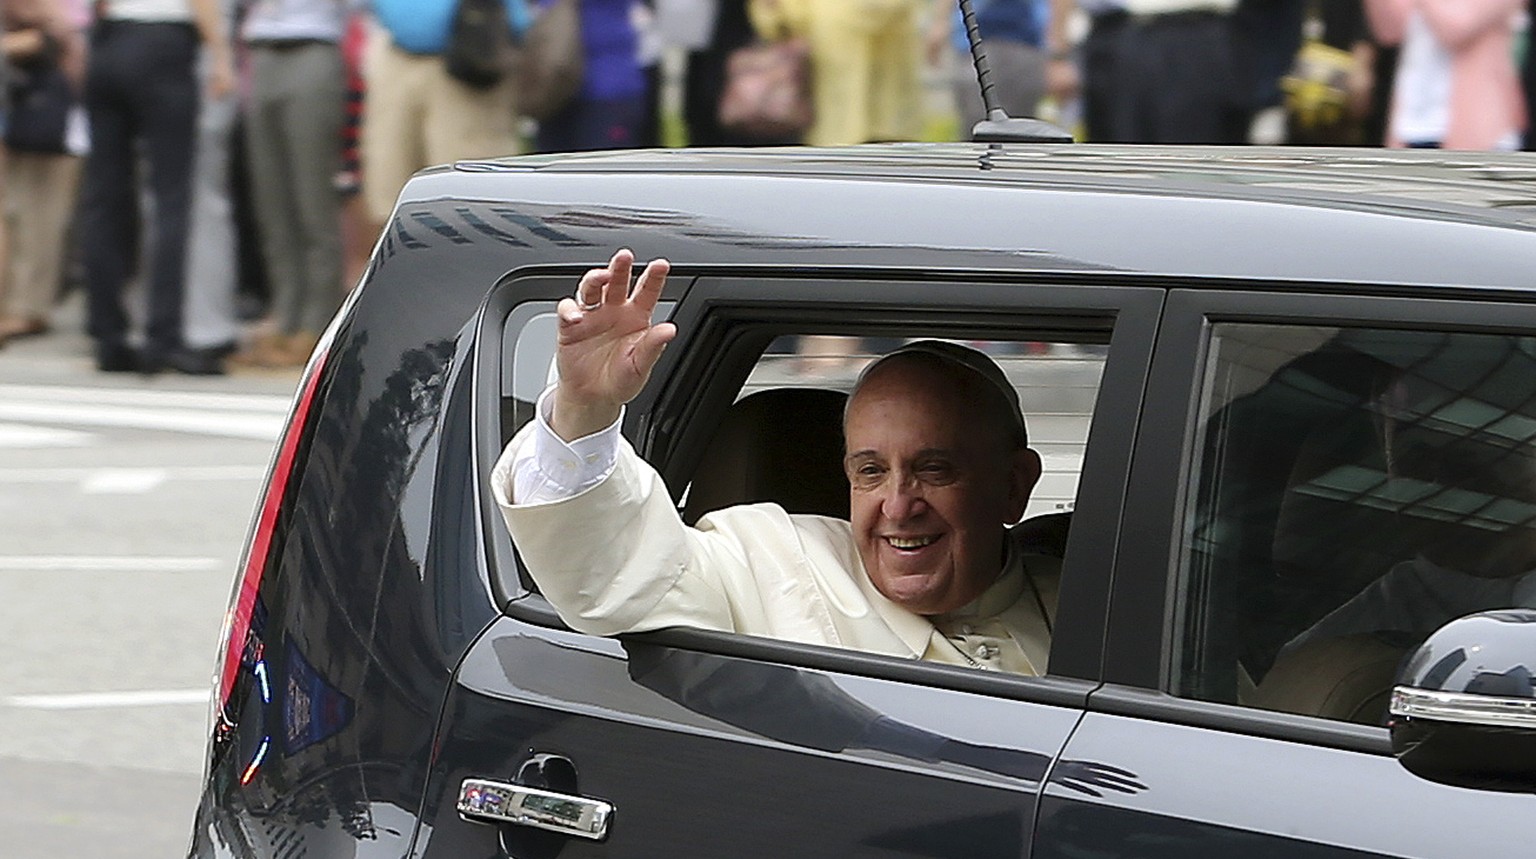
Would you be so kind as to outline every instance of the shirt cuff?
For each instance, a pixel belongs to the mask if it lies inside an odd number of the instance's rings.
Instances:
[[[515,500],[517,504],[548,503],[576,496],[605,480],[614,469],[623,414],[605,429],[568,443],[555,433],[551,425],[553,387],[544,390],[537,403],[531,451],[518,457],[513,466]]]

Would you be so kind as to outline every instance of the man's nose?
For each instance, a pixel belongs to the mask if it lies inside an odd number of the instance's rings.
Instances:
[[[921,483],[910,476],[892,476],[896,479],[889,480],[882,502],[882,512],[885,518],[892,521],[903,521],[919,515],[926,510],[926,502],[923,496]]]

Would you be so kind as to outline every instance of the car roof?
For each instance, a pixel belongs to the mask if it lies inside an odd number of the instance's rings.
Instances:
[[[1171,277],[1285,284],[1326,281],[1390,287],[1479,287],[1528,292],[1536,253],[1536,159],[1522,153],[1469,153],[1414,150],[945,143],[868,145],[832,148],[674,149],[527,156],[460,163],[418,174],[402,195],[402,205],[454,199],[510,204],[520,217],[557,227],[572,240],[542,256],[544,262],[594,258],[591,248],[642,244],[635,252],[722,265],[888,266],[1092,272],[1123,277]]]
[[[1294,203],[1300,195],[1312,203],[1368,201],[1381,208],[1486,210],[1489,220],[1536,229],[1536,159],[1527,154],[1398,149],[1123,145],[1014,145],[954,143],[950,144],[886,144],[827,148],[689,149],[643,150],[535,155],[457,164],[457,170],[535,170],[574,173],[772,174],[786,176],[939,181],[952,184],[1066,186],[1236,197]]]

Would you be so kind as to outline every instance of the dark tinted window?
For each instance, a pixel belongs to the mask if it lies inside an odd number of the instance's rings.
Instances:
[[[1403,655],[1433,629],[1456,616],[1489,608],[1536,604],[1536,473],[1536,339],[1498,335],[1218,323],[1213,327],[1181,553],[1182,587],[1177,603],[1173,687],[1182,695],[1374,724],[1381,724],[1393,676]]]

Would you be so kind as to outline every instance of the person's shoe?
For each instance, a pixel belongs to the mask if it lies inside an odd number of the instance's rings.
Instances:
[[[147,351],[141,356],[139,370],[146,375],[154,375],[167,370],[174,371],[185,375],[202,376],[224,375],[225,371],[222,356],[217,349],[197,349],[181,347],[176,349]]]
[[[46,320],[37,317],[7,316],[0,319],[0,342],[45,334],[51,329]]]
[[[197,349],[185,348],[171,353],[168,357],[167,364],[173,369],[185,375],[204,376],[216,376],[225,375],[224,354],[219,347]]]
[[[286,365],[296,367],[304,367],[308,362],[319,341],[319,335],[306,331],[299,331],[284,337],[283,350]]]
[[[123,344],[115,343],[104,343],[96,345],[96,366],[99,371],[105,373],[122,373],[139,372],[142,368],[141,357],[137,351]]]
[[[286,342],[282,335],[271,333],[257,336],[245,346],[230,356],[230,362],[238,367],[269,368],[283,366],[286,356]]]

